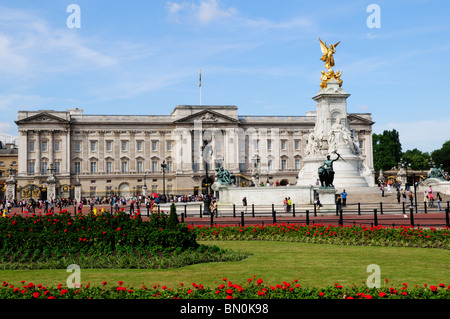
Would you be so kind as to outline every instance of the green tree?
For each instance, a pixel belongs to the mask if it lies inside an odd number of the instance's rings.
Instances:
[[[431,153],[431,156],[437,167],[439,167],[442,163],[444,171],[450,171],[450,140],[446,141],[440,149],[436,150]]]
[[[381,134],[373,134],[373,146],[374,168],[378,172],[380,169],[387,170],[397,166],[402,157],[401,142],[400,144],[399,133],[394,129],[391,131],[386,130]]]
[[[428,161],[429,163],[430,158],[430,154],[426,152],[422,152],[416,148],[412,149],[414,150],[408,150],[402,154],[402,159],[407,162],[412,164],[410,168],[414,170],[428,170],[429,168]]]
[[[179,222],[178,217],[176,211],[176,207],[174,203],[172,203],[170,207],[170,212],[167,224],[167,228],[175,228]]]

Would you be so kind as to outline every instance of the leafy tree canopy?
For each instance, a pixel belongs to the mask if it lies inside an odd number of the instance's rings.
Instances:
[[[430,154],[426,152],[422,152],[416,148],[412,149],[414,150],[408,150],[402,154],[402,160],[406,162],[411,164],[410,168],[413,170],[427,170],[429,169],[429,165],[428,163],[430,159]]]
[[[391,131],[386,130],[381,134],[373,134],[373,146],[374,168],[376,171],[383,170],[389,170],[393,167],[397,167],[399,162],[402,157],[401,142],[400,144],[399,133],[394,129]]]
[[[444,171],[450,171],[450,140],[446,141],[440,149],[436,150],[431,153],[431,156],[437,167],[439,167],[442,163]]]

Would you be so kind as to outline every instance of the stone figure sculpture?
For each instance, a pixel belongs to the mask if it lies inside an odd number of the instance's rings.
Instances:
[[[220,168],[216,168],[217,176],[216,175],[216,180],[222,185],[230,185],[235,184],[235,178],[234,174],[226,170],[222,167],[218,167]]]
[[[442,169],[443,166],[442,163],[438,169],[434,164],[433,167],[430,172],[427,176],[427,178],[435,178],[441,180],[445,180],[445,178]]]
[[[333,185],[334,175],[335,173],[333,167],[333,162],[338,160],[338,159],[342,157],[337,152],[333,152],[337,155],[337,158],[332,160],[330,155],[327,155],[327,159],[324,162],[318,169],[319,179],[321,183],[321,187],[334,187]]]

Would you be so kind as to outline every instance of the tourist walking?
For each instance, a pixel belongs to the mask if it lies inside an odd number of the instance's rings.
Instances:
[[[414,196],[413,191],[412,193],[411,189],[409,193],[410,205],[413,206],[413,202]]]
[[[245,213],[247,213],[247,201],[246,197],[243,197],[242,204],[243,204],[244,212]]]
[[[342,208],[342,198],[340,194],[337,197],[336,201],[337,211],[340,211]]]
[[[431,191],[428,195],[429,201],[429,207],[432,208],[434,207],[434,196],[432,192]]]
[[[442,199],[439,192],[437,192],[436,197],[437,204],[439,212],[440,210],[441,212],[441,207],[440,202],[441,204]]]
[[[345,208],[346,204],[347,194],[345,190],[345,188],[341,194],[342,198],[342,204]]]

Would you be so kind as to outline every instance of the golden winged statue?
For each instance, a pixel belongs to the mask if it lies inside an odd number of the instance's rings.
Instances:
[[[321,89],[325,89],[329,80],[333,78],[339,82],[339,86],[342,86],[343,81],[339,78],[343,72],[339,71],[335,73],[332,68],[335,64],[333,54],[336,53],[336,46],[342,41],[340,41],[335,44],[331,44],[327,46],[326,41],[324,42],[319,38],[320,43],[320,47],[323,55],[320,59],[321,61],[325,62],[325,67],[328,71],[327,72],[321,71],[322,75],[321,78],[322,82],[320,84]]]
[[[333,54],[336,53],[336,47],[340,42],[340,41],[335,44],[331,44],[327,47],[326,41],[324,42],[319,38],[321,50],[323,54],[321,58],[319,59],[326,63],[325,64],[325,68],[329,69],[329,70],[335,65],[334,60]]]

